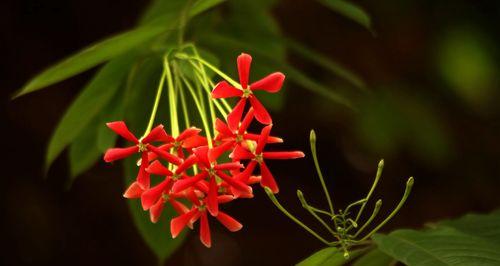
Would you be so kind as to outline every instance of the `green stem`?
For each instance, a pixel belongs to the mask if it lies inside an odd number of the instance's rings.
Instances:
[[[185,127],[186,129],[190,127],[191,126],[190,122],[189,115],[187,107],[187,103],[185,98],[185,94],[183,89],[181,87],[180,81],[177,79],[175,80],[179,82],[179,85],[178,83],[179,88],[181,103],[183,114],[184,119],[185,123]],[[177,73],[177,77],[179,76]]]
[[[167,60],[168,55],[164,56],[163,70],[159,83],[153,107],[148,124],[142,138],[149,134],[152,128],[154,122],[162,92],[167,71],[168,65],[168,58]]]
[[[359,241],[363,241],[369,238],[388,222],[393,217],[394,217],[404,204],[408,197],[411,191],[414,181],[413,177],[410,177],[407,181],[404,194],[402,198],[396,207],[385,220],[380,223],[380,224],[364,237]]]
[[[172,136],[177,137],[179,134],[179,128],[177,112],[176,94],[171,71],[170,66],[167,61],[166,69],[167,85],[168,83],[169,92],[168,90],[169,100],[170,118],[171,124]]]
[[[185,29],[187,24],[188,16],[189,18],[188,13],[191,6],[192,1],[190,0],[188,0],[185,6],[182,11],[179,22],[179,26],[178,43],[180,47],[183,43],[184,41],[184,37]]]
[[[365,199],[367,199],[366,200],[360,208],[355,220],[357,223],[366,205],[375,189],[378,183],[382,173],[384,165],[384,160],[380,160],[379,164],[378,165],[376,176],[371,188],[368,194]]]
[[[308,204],[303,194],[300,190],[297,190],[297,196],[302,205],[303,209],[304,208],[315,218],[335,237],[338,237],[338,234],[328,226],[325,221],[316,214]]]
[[[370,217],[369,218],[360,228],[355,234],[354,237],[355,238],[359,235],[365,230],[367,226],[369,226],[374,219],[378,213],[380,209],[382,204],[382,200],[378,200],[375,205],[374,209]]]
[[[289,218],[300,226],[326,245],[331,246],[331,243],[326,240],[320,236],[313,230],[311,229],[287,211],[279,202],[275,196],[270,188],[266,187],[265,186],[265,191],[268,196],[275,206]]]
[[[310,143],[311,151],[316,170],[318,174],[323,190],[329,206],[330,211],[332,215],[336,215],[335,214],[332,201],[328,190],[326,186],[322,172],[320,168],[317,156],[316,145],[316,135],[314,131],[315,130],[311,130],[310,135]]]
[[[208,62],[203,59],[199,57],[196,57],[190,56],[186,54],[177,54],[177,56],[181,59],[186,59],[195,60],[201,63],[210,69],[228,82],[233,86],[236,88],[241,89],[241,87],[239,83],[234,80],[217,68]]]

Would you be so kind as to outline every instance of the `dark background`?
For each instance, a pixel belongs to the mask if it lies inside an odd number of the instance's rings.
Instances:
[[[421,227],[427,222],[459,216],[468,212],[487,212],[500,206],[499,186],[500,124],[499,91],[499,31],[500,3],[496,1],[356,1],[372,15],[377,36],[373,36],[365,29],[311,1],[289,0],[278,3],[274,12],[285,34],[293,37],[339,61],[361,75],[366,81],[373,97],[360,101],[358,113],[334,106],[305,91],[288,84],[286,106],[282,111],[274,113],[275,133],[286,138],[285,148],[300,148],[308,153],[308,131],[314,127],[318,134],[319,156],[338,207],[363,196],[369,188],[379,157],[386,160],[385,172],[376,195],[384,199],[383,213],[388,213],[402,194],[406,177],[415,176],[415,187],[409,200],[398,216],[385,227],[384,232],[399,227]],[[66,108],[93,71],[10,102],[9,96],[35,74],[51,63],[99,39],[132,26],[148,1],[35,1],[18,0],[0,2],[1,51],[0,78],[2,102],[2,176],[1,180],[2,236],[1,261],[3,265],[155,265],[156,260],[135,229],[122,194],[124,185],[119,169],[100,163],[76,180],[70,191],[65,189],[68,171],[65,155],[59,158],[44,179],[42,173],[44,152],[49,136]],[[214,246],[210,249],[203,248],[195,234],[167,261],[167,265],[291,265],[323,246],[276,210],[260,190],[254,200],[243,200],[231,206],[229,212],[245,224],[239,233],[230,233],[213,222]],[[293,212],[312,222],[295,199],[295,189],[301,188],[314,204],[326,207],[310,157],[293,163],[276,163],[271,166],[281,185],[280,200]],[[328,78],[327,74],[291,55],[291,62],[317,77]]]

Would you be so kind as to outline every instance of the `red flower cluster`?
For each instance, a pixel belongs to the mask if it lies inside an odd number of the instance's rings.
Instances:
[[[133,135],[122,121],[108,123],[107,127],[135,145],[125,148],[111,148],[105,153],[104,160],[110,162],[140,153],[141,157],[139,171],[135,182],[131,184],[124,194],[126,198],[140,198],[144,210],[149,210],[151,222],[157,222],[166,203],[173,207],[179,215],[171,220],[170,227],[171,233],[174,238],[187,226],[191,228],[196,221],[200,220],[200,241],[209,248],[211,243],[208,215],[213,216],[230,231],[238,231],[243,227],[239,222],[227,214],[219,210],[219,205],[226,203],[238,198],[253,198],[251,185],[260,182],[261,186],[271,188],[273,192],[278,193],[278,185],[266,164],[266,160],[299,158],[305,155],[299,151],[264,151],[265,145],[272,143],[282,143],[282,138],[270,136],[272,121],[269,114],[253,93],[254,90],[262,90],[274,93],[280,90],[285,77],[282,73],[276,72],[248,86],[251,57],[243,53],[237,60],[241,88],[236,88],[223,81],[217,84],[212,93],[213,98],[239,97],[241,98],[227,118],[227,123],[218,118],[214,126],[218,134],[210,141],[200,135],[201,130],[193,127],[187,129],[175,138],[166,133],[162,125],[157,126],[147,135],[140,139]],[[246,132],[254,118],[264,125],[259,135]],[[150,175],[159,176],[153,187],[150,181]],[[243,117],[247,100],[250,102],[251,106]],[[260,175],[253,175],[258,165],[260,169]],[[163,163],[170,163],[169,168]]]

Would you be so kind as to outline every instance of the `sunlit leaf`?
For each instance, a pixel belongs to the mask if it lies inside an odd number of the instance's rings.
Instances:
[[[134,48],[148,41],[165,30],[165,27],[144,26],[144,27],[134,29],[129,31],[109,38],[90,46],[71,56],[53,65],[36,76],[25,85],[20,91],[15,94],[14,98],[43,88],[73,76],[109,60]]]
[[[392,265],[393,261],[395,261],[394,259],[381,251],[377,249],[375,249],[365,254],[358,259],[353,263],[353,266],[387,266]]]
[[[131,55],[125,55],[111,61],[102,68],[82,91],[68,109],[61,119],[52,136],[48,146],[45,163],[46,170],[58,155],[74,140],[89,123],[93,120],[110,100],[122,83],[125,76],[135,56]]]
[[[359,6],[347,0],[316,0],[332,10],[344,16],[345,17],[350,19],[363,26],[372,32],[372,25],[370,16]]]

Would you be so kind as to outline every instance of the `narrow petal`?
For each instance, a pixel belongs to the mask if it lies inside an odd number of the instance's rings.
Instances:
[[[150,219],[152,223],[157,223],[160,217],[164,207],[164,201],[163,199],[159,199],[149,210],[150,214]]]
[[[163,192],[164,192],[171,181],[171,179],[170,178],[166,178],[166,179],[154,187],[147,190],[141,195],[141,203],[144,210],[148,210],[152,206],[162,197]]]
[[[183,179],[177,180],[174,184],[172,188],[172,190],[175,194],[176,193],[180,192],[192,186],[196,183],[208,176],[208,173],[204,171],[203,172],[196,175],[192,177],[190,177]]]
[[[239,135],[243,134],[248,128],[252,121],[254,117],[254,109],[251,107],[246,114],[244,118],[239,127],[238,132]]]
[[[283,73],[279,72],[275,72],[251,84],[250,87],[253,90],[263,90],[271,93],[275,93],[279,91],[281,89],[285,76]]]
[[[270,171],[265,163],[261,163],[263,164],[260,164],[261,174],[261,186],[264,187],[269,187],[272,191],[274,193],[278,193],[279,191],[278,185],[277,184],[275,180]]]
[[[233,131],[235,131],[238,129],[241,118],[246,104],[246,98],[241,98],[232,111],[228,114],[227,119],[228,124],[229,128]]]
[[[257,154],[263,153],[262,152],[267,142],[268,137],[272,128],[272,125],[265,126],[262,130],[258,140],[257,145],[255,152]]]
[[[170,223],[170,229],[172,237],[172,238],[176,238],[179,234],[185,227],[190,221],[193,217],[195,215],[199,212],[197,208],[193,208],[193,209],[186,213],[172,219]]]
[[[220,135],[223,135],[224,138],[228,137],[232,137],[234,134],[229,128],[226,123],[224,123],[221,119],[217,118],[215,124],[215,128]]]
[[[128,157],[129,156],[138,152],[139,148],[136,146],[129,146],[131,147],[123,148],[111,148],[106,151],[104,157],[104,161],[106,162],[110,162]]]
[[[146,169],[149,165],[149,161],[147,160],[148,154],[147,156],[147,152],[142,152],[142,156],[141,163],[138,174],[136,179],[139,184],[139,186],[140,184],[144,190],[145,188],[145,190],[150,188],[150,175],[146,170]]]
[[[176,141],[181,141],[185,139],[196,135],[200,132],[201,132],[201,129],[195,127],[191,127],[186,129],[176,138]]]
[[[160,161],[156,160],[155,160],[146,168],[146,172],[150,173],[151,174],[165,176],[172,176],[173,174],[168,168],[161,164]]]
[[[246,166],[245,170],[238,174],[239,175],[234,176],[234,178],[246,184],[248,183],[248,180],[252,174],[254,170],[257,163],[256,161],[252,161]]]
[[[200,229],[200,239],[203,244],[207,247],[211,247],[211,236],[210,231],[207,214],[206,211],[202,211],[204,212],[201,212]]]
[[[202,164],[203,164],[204,167],[210,167],[210,163],[208,154],[209,150],[208,146],[203,146],[193,149],[193,153],[195,154],[198,159],[198,162]]]
[[[194,136],[184,139],[182,143],[182,148],[187,149],[190,153],[191,151],[191,149],[206,145],[207,145],[207,140],[205,137],[198,135],[194,135]]]
[[[228,83],[225,81],[223,81],[218,83],[212,91],[211,94],[212,98],[227,98],[240,96],[240,98],[243,94],[243,91],[236,88],[232,86]]]
[[[148,144],[147,146],[148,150],[150,150],[155,153],[160,157],[166,160],[171,163],[178,165],[180,165],[183,161],[183,160],[174,155],[173,155],[166,151],[160,149],[152,145]]]
[[[237,59],[237,63],[239,78],[241,86],[245,89],[248,85],[250,69],[252,60],[252,57],[248,54],[242,53]]]
[[[240,169],[244,167],[244,165],[238,162],[231,162],[227,163],[223,163],[215,165],[214,168],[216,170],[229,170]]]
[[[217,198],[218,203],[221,204],[227,203],[232,201],[236,198],[231,195],[219,195]]]
[[[255,111],[255,118],[261,123],[267,125],[272,123],[272,119],[271,117],[265,108],[262,104],[255,96],[256,95],[251,95],[249,98],[251,104]]]
[[[254,176],[250,176],[247,182],[247,184],[253,184],[260,183],[261,181],[261,176],[256,176],[252,175]]]
[[[232,142],[225,142],[221,144],[215,147],[214,147],[208,151],[208,156],[209,162],[216,162],[219,157],[227,151],[232,148],[233,144]]]
[[[283,143],[283,139],[278,137],[272,136],[268,136],[266,143]],[[251,133],[248,133],[243,135],[244,139],[252,140],[256,141],[258,140],[260,135],[255,134]]]
[[[127,189],[123,195],[123,197],[130,199],[140,198],[142,194],[145,191],[141,187],[137,182],[133,182]]]
[[[146,144],[157,141],[164,141],[170,138],[166,132],[165,133],[164,126],[160,124],[151,130],[148,135],[141,140],[142,143]]]
[[[219,211],[218,208],[217,196],[218,194],[218,187],[215,178],[210,178],[209,189],[207,197],[207,208],[209,212],[210,212],[212,216],[217,216]]]
[[[225,226],[229,231],[234,232],[238,231],[239,230],[243,227],[242,224],[232,217],[221,211],[219,211],[219,213],[216,217],[219,222]]]
[[[230,176],[221,171],[217,171],[217,175],[231,186],[243,192],[250,192],[252,191],[251,187],[247,185],[241,181]]]
[[[109,128],[119,135],[128,140],[137,144],[138,143],[138,139],[130,132],[126,125],[123,121],[116,121],[114,122],[110,122],[106,124],[108,128]]]
[[[253,159],[255,156],[255,155],[251,153],[251,152],[244,148],[240,145],[236,145],[229,157],[233,160],[236,161]]]
[[[180,165],[178,167],[175,171],[176,174],[180,174],[182,173],[189,168],[195,164],[198,160],[198,159],[195,154],[191,155]]]
[[[305,156],[303,152],[299,151],[277,151],[275,152],[263,152],[263,157],[266,159],[291,159],[302,158]]]
[[[189,209],[182,203],[178,201],[173,199],[169,199],[169,201],[168,201],[176,212],[181,215],[186,213],[189,212]]]

